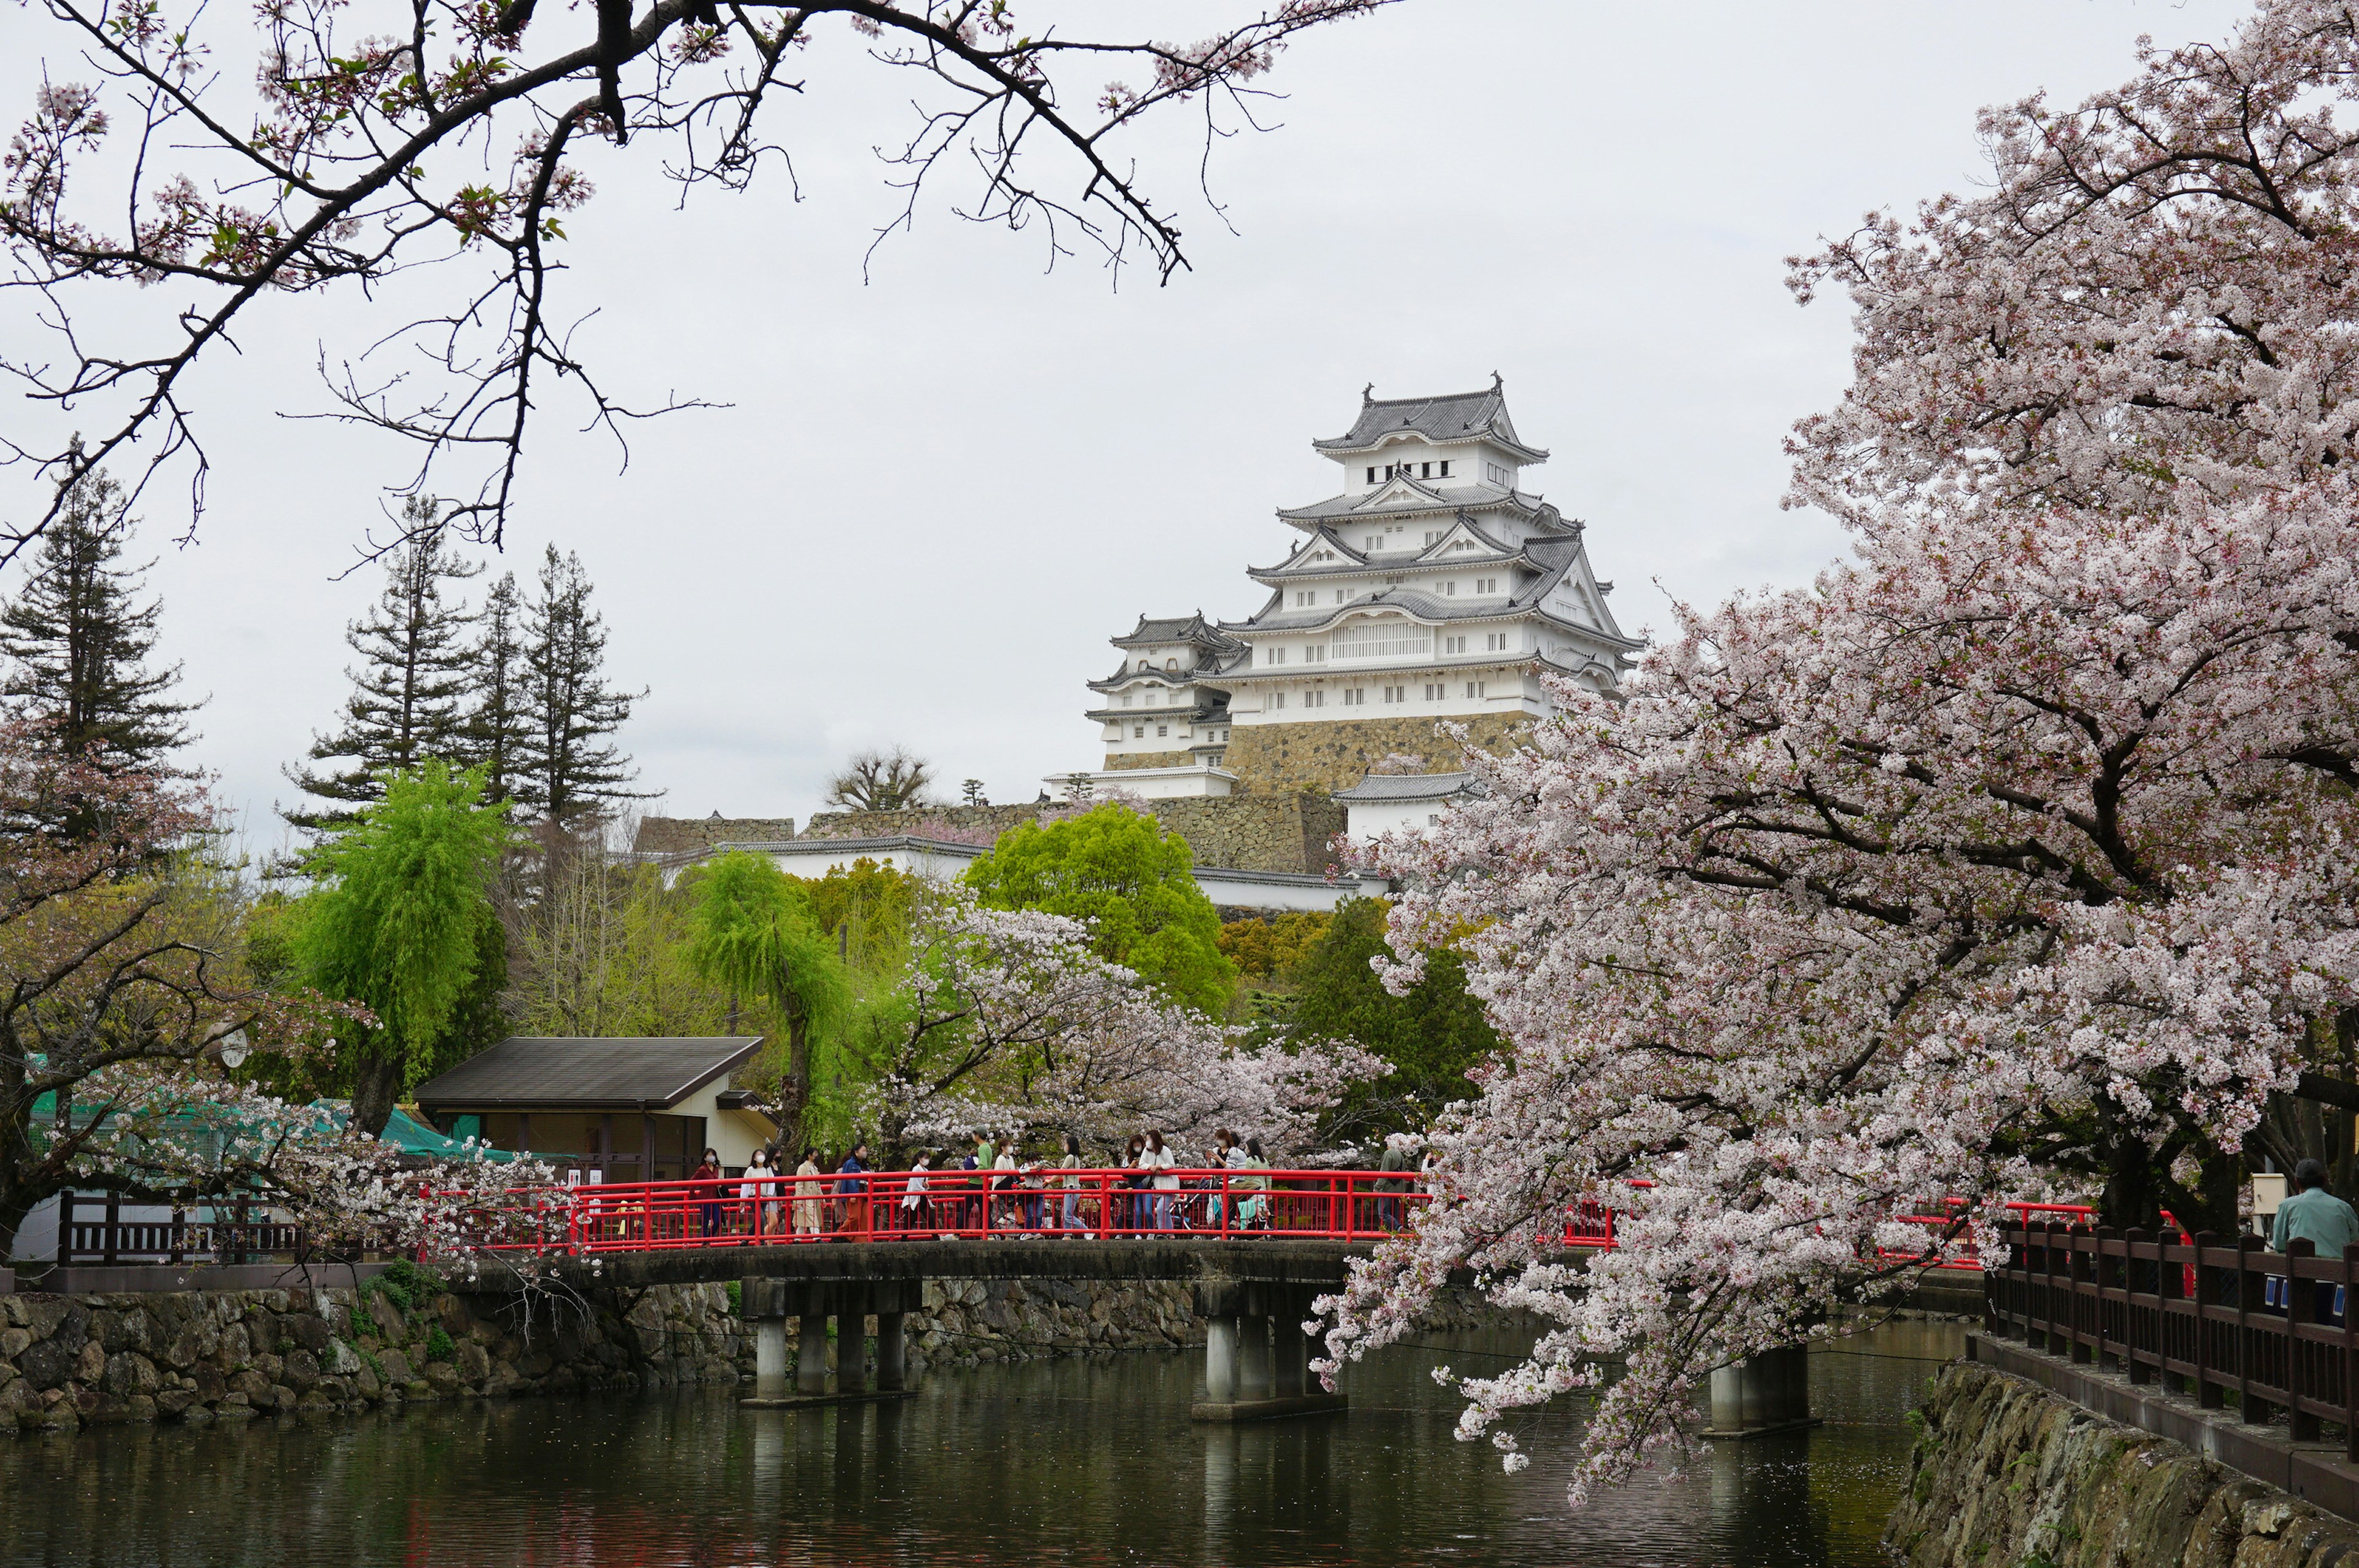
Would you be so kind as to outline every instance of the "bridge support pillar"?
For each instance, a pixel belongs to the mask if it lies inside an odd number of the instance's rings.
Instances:
[[[879,1311],[876,1314],[877,1325],[876,1388],[879,1392],[901,1391],[906,1386],[906,1346],[904,1334],[904,1316],[902,1313]]]
[[[865,1391],[868,1383],[866,1314],[856,1303],[850,1311],[840,1314],[837,1318],[836,1390],[839,1394],[853,1394]]]
[[[1191,1408],[1192,1420],[1224,1422],[1343,1411],[1347,1404],[1343,1395],[1306,1390],[1308,1345],[1299,1325],[1307,1314],[1312,1287],[1268,1281],[1222,1280],[1201,1282],[1197,1288],[1197,1311],[1207,1322],[1206,1400]]]
[[[740,1403],[752,1408],[782,1408],[901,1398],[907,1393],[904,1314],[921,1303],[921,1283],[914,1280],[794,1281],[756,1277],[741,1281],[741,1312],[755,1326],[756,1385],[754,1394]],[[877,1381],[870,1390],[865,1321],[873,1313],[878,1320]],[[837,1325],[834,1391],[829,1390],[827,1325],[832,1317]],[[790,1387],[788,1381],[786,1321],[798,1319],[799,1329]]]
[[[785,1398],[788,1394],[788,1355],[786,1322],[782,1316],[757,1318],[755,1323],[756,1354],[756,1399],[777,1400]]]
[[[1281,1311],[1273,1318],[1273,1394],[1278,1398],[1293,1398],[1304,1395],[1310,1350],[1301,1325],[1308,1313],[1304,1311]]]
[[[1273,1396],[1270,1336],[1271,1319],[1267,1314],[1244,1314],[1239,1321],[1238,1382],[1241,1400],[1266,1400]]]
[[[799,1350],[797,1372],[797,1392],[805,1396],[824,1395],[827,1391],[827,1356],[826,1316],[818,1313],[805,1313],[799,1319]]]
[[[1703,1434],[1713,1439],[1744,1439],[1798,1430],[1819,1423],[1810,1410],[1807,1347],[1796,1346],[1763,1352],[1736,1364],[1712,1371],[1710,1384],[1711,1423]]]
[[[1237,1319],[1224,1314],[1209,1317],[1207,1325],[1206,1365],[1206,1390],[1208,1402],[1223,1405],[1234,1403],[1237,1393]]]

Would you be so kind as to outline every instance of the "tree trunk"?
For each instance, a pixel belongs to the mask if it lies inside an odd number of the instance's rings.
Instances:
[[[798,1010],[788,1013],[788,1062],[780,1094],[781,1141],[788,1149],[800,1150],[803,1146],[806,1115],[810,1098],[810,1048],[808,1015]]]
[[[388,1121],[401,1086],[402,1063],[370,1054],[355,1064],[352,1105],[351,1127],[374,1136],[380,1135]]]

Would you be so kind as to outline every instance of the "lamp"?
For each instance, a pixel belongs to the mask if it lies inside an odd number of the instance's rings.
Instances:
[[[217,1046],[219,1058],[226,1068],[234,1070],[240,1066],[252,1052],[245,1029],[238,1027],[220,1038]]]

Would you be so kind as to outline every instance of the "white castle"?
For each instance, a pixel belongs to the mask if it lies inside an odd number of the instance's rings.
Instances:
[[[1341,469],[1342,492],[1277,515],[1302,535],[1279,563],[1247,572],[1270,596],[1243,622],[1142,618],[1129,633],[1111,639],[1123,659],[1114,675],[1089,683],[1105,751],[1103,771],[1058,776],[1050,782],[1083,793],[1115,785],[1147,798],[1344,789],[1385,756],[1405,752],[1447,767],[1456,754],[1436,740],[1435,720],[1457,720],[1485,746],[1554,708],[1539,677],[1549,671],[1610,690],[1639,645],[1618,629],[1582,543],[1583,524],[1521,487],[1523,471],[1549,455],[1516,436],[1497,376],[1486,391],[1448,396],[1379,400],[1366,394],[1349,432],[1311,445]]]

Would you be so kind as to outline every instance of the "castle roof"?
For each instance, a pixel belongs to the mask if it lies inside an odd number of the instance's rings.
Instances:
[[[1188,617],[1150,618],[1141,615],[1134,631],[1128,634],[1109,639],[1113,645],[1123,647],[1152,643],[1193,643],[1211,647],[1220,647],[1230,642],[1218,629],[1206,621],[1200,611]]]
[[[1300,507],[1277,509],[1278,518],[1299,526],[1327,523],[1403,518],[1445,512],[1508,511],[1551,527],[1579,527],[1578,524],[1567,524],[1557,508],[1537,494],[1478,484],[1434,485],[1402,476],[1372,492],[1346,492]]]
[[[1339,802],[1358,804],[1430,801],[1479,793],[1471,772],[1461,771],[1429,774],[1392,774],[1366,773],[1357,784],[1332,793],[1332,798]]]
[[[1516,434],[1505,405],[1502,380],[1495,374],[1493,385],[1484,391],[1440,396],[1378,400],[1364,392],[1364,401],[1353,427],[1343,437],[1313,440],[1314,449],[1332,456],[1370,450],[1390,436],[1408,434],[1440,444],[1486,438],[1533,463],[1547,460],[1548,451],[1525,445]]]

